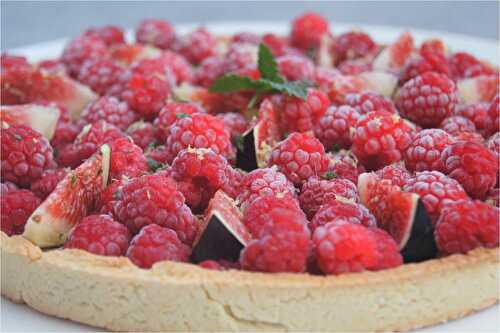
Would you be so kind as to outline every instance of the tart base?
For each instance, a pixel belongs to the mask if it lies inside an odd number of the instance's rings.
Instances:
[[[12,301],[25,304],[43,313],[98,327],[120,331],[404,331],[440,323],[461,317],[497,303],[499,299],[499,249],[477,249],[465,255],[456,255],[378,272],[367,272],[334,276],[314,276],[306,274],[268,274],[239,271],[211,271],[189,264],[166,262],[155,264],[151,270],[139,269],[126,258],[101,257],[78,250],[55,250],[44,252],[20,236],[9,237],[1,233],[1,293]]]

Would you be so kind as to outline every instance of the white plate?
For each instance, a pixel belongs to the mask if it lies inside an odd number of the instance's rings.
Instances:
[[[440,37],[453,50],[467,50],[478,57],[498,65],[499,50],[497,41],[450,33],[384,26],[343,24],[338,22],[331,23],[335,34],[356,27],[368,32],[378,42],[387,43],[392,41],[405,29],[411,31],[417,43],[432,37]],[[64,332],[73,331],[85,331],[94,330],[91,327],[52,317],[41,314],[23,305],[17,305],[1,297],[0,330],[4,332],[11,331],[21,331],[25,332],[36,331]],[[419,332],[436,332],[440,331],[455,332],[500,332],[499,306],[497,305],[488,309],[461,319],[437,326],[421,330]],[[206,24],[209,30],[217,34],[229,34],[244,31],[259,33],[271,32],[276,33],[288,33],[288,22],[254,22],[215,22]],[[25,55],[33,62],[56,57],[60,54],[66,39],[52,41],[36,44],[10,50],[11,53]],[[182,34],[191,30],[198,24],[184,24],[178,26],[177,30]],[[127,37],[133,37],[131,31]]]

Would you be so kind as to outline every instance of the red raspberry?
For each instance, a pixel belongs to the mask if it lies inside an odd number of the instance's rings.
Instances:
[[[160,145],[146,151],[146,156],[151,169],[153,170],[158,169],[164,166],[168,165],[169,157],[170,156],[168,151],[164,145]]]
[[[225,72],[232,72],[246,68],[257,64],[258,47],[254,44],[242,43],[232,43],[224,56],[223,64],[223,68]]]
[[[175,31],[173,26],[168,22],[164,20],[156,19],[147,19],[142,21],[136,30],[135,35],[137,42],[144,44],[150,44],[161,49],[166,49],[170,48],[173,43],[175,39]]]
[[[325,113],[330,103],[327,95],[321,91],[310,88],[308,92],[306,100],[296,97],[285,95],[283,95],[280,101],[284,125],[285,129],[289,132],[305,132],[313,130],[314,126]]]
[[[80,123],[69,121],[63,121],[62,122],[60,118],[57,123],[55,132],[50,142],[53,148],[58,150],[69,144],[73,142],[81,131],[81,127]]]
[[[64,245],[64,249],[81,249],[97,255],[110,256],[122,256],[126,253],[130,240],[131,236],[127,228],[114,220],[108,215],[89,215],[81,220],[72,231]]]
[[[500,206],[500,190],[499,188],[495,188],[491,190],[490,190],[486,199],[485,198],[485,202],[493,206],[496,206],[498,209]]]
[[[1,56],[0,60],[1,68],[2,72],[9,70],[16,69],[23,69],[31,70],[32,67],[24,56],[19,56],[2,53]]]
[[[373,67],[372,63],[367,61],[363,59],[358,59],[360,60],[347,60],[340,63],[337,67],[338,70],[344,75],[357,75],[366,72],[370,71],[374,68]]]
[[[465,117],[473,122],[477,130],[482,136],[486,138],[493,134],[499,130],[498,117],[498,110],[496,116],[493,109],[491,111],[489,103],[479,102],[475,103],[457,106],[455,113],[457,115]]]
[[[415,129],[398,115],[389,113],[385,111],[372,111],[361,117],[357,122],[352,140],[352,151],[363,165],[368,169],[375,170],[390,164],[401,160],[404,152],[412,142],[412,136]]]
[[[355,184],[357,184],[358,180],[358,176],[365,171],[364,167],[359,163],[357,158],[349,151],[345,150],[341,150],[334,154],[327,154],[328,160],[329,158],[329,163],[327,175],[331,175],[333,177],[343,178],[349,180]]]
[[[468,198],[467,194],[459,183],[455,180],[437,171],[426,171],[422,172],[417,172],[414,178],[409,179],[403,190],[418,194],[422,200],[424,205],[434,224],[435,224],[444,206],[452,202]]]
[[[313,232],[319,227],[339,219],[344,220],[350,223],[361,224],[367,227],[376,227],[376,219],[365,206],[355,202],[337,197],[338,198],[328,198],[316,213],[309,224],[309,228]]]
[[[190,82],[193,78],[194,74],[191,66],[184,57],[176,53],[168,51],[164,51],[159,57],[143,59],[139,59],[131,65],[131,68],[134,73],[145,75],[151,75],[155,74],[159,76],[172,86],[178,85],[183,82]]]
[[[360,114],[365,114],[372,111],[381,111],[383,110],[392,113],[398,113],[392,101],[384,96],[370,91],[365,92],[348,94],[345,98],[345,104],[346,104],[356,109]]]
[[[319,46],[321,39],[321,37],[329,32],[329,24],[327,20],[319,14],[312,12],[307,12],[293,20],[291,34],[290,36],[293,46],[304,50],[308,50]]]
[[[261,43],[262,38],[258,35],[251,32],[241,32],[233,35],[232,35],[231,39],[231,43],[247,43],[251,44],[258,45]]]
[[[348,148],[352,145],[351,138],[350,129],[355,126],[360,115],[360,113],[355,109],[346,105],[336,107],[338,106],[333,106],[329,107],[324,115],[319,120],[314,130],[315,135],[322,143],[325,147],[334,149],[343,148]]]
[[[273,168],[263,168],[254,170],[244,176],[241,183],[241,192],[239,193],[238,200],[241,205],[244,208],[252,203],[256,199],[259,197],[271,195],[272,196],[276,196],[288,194],[295,196],[295,189],[293,184],[287,179],[285,175]]]
[[[222,271],[233,269],[239,269],[241,268],[240,264],[222,259],[218,260],[206,260],[199,263],[199,266],[203,268],[208,269]]]
[[[147,148],[156,144],[155,134],[156,134],[155,128],[152,123],[141,121],[137,121],[129,126],[126,132],[133,140],[135,144],[136,144],[144,150]]]
[[[499,243],[499,226],[498,217],[500,213],[498,208],[476,200],[462,200],[446,205],[443,209],[436,226],[435,235],[438,248],[443,254],[465,253],[477,247],[484,247],[491,248],[498,247]]]
[[[210,148],[216,153],[230,159],[234,157],[234,149],[231,143],[229,134],[225,129],[223,121],[211,115],[195,113],[190,116],[176,119],[169,129],[169,135],[166,142],[166,146],[169,155],[168,162],[172,162],[175,157],[182,150],[189,147],[198,148]]]
[[[223,113],[217,115],[216,117],[222,119],[224,123],[226,129],[230,134],[233,140],[241,136],[249,127],[249,123],[243,114],[234,112],[229,112]]]
[[[432,52],[445,54],[446,52],[446,47],[442,40],[438,39],[430,39],[423,41],[420,47],[420,52]]]
[[[174,230],[181,241],[187,244],[191,244],[196,236],[198,223],[188,207],[184,203],[184,198],[181,192],[178,191],[174,180],[160,175],[147,175],[136,178],[133,178],[122,187],[122,196],[117,202],[115,206],[115,213],[117,220],[126,225],[131,232],[135,234],[146,225],[155,224]]]
[[[500,93],[498,93],[492,100],[489,107],[488,112],[489,116],[494,120],[496,125],[494,127],[497,131],[498,133],[499,128],[498,128],[500,121],[499,116],[500,118],[500,109],[499,111],[500,105]]]
[[[126,254],[129,259],[136,265],[142,268],[151,268],[155,263],[166,260],[184,262],[188,261],[191,251],[191,249],[180,241],[177,234],[173,230],[156,225],[149,225],[141,229],[141,230],[132,240]]]
[[[204,28],[200,27],[189,34],[180,39],[174,47],[174,49],[184,56],[191,64],[197,65],[207,58],[215,54],[216,40],[213,35]]]
[[[470,54],[465,52],[457,52],[450,57],[449,62],[453,76],[458,79],[463,78],[467,78],[474,77],[482,75],[496,75],[495,69],[481,62],[476,58]]]
[[[486,144],[488,148],[489,149],[493,152],[497,154],[497,156],[500,156],[500,132],[497,132],[488,139]]]
[[[68,70],[70,75],[74,77],[78,75],[83,64],[87,60],[93,58],[106,58],[110,56],[107,46],[101,38],[93,36],[89,36],[83,35],[84,36],[79,36],[70,41],[66,46],[61,56],[61,60]]]
[[[196,103],[190,103],[170,102],[165,105],[160,111],[157,118],[154,120],[154,124],[156,133],[157,140],[161,143],[165,143],[167,138],[169,134],[169,129],[172,124],[179,118],[185,117],[187,115],[191,115],[195,113],[206,113],[203,107]]]
[[[347,179],[334,179],[328,180],[315,177],[311,177],[302,187],[299,198],[300,206],[307,215],[308,219],[312,219],[316,213],[327,199],[334,199],[339,196],[359,203],[359,197],[356,185]]]
[[[4,191],[16,190],[18,189],[17,185],[11,182],[7,181],[5,182],[1,182],[0,185],[0,192],[1,190],[3,194]]]
[[[108,25],[107,26],[97,27],[91,28],[85,31],[84,35],[97,37],[101,39],[107,46],[113,46],[121,44],[125,44],[125,39],[123,30],[119,26]]]
[[[494,153],[481,144],[473,142],[459,141],[449,146],[442,151],[441,159],[444,165],[445,173],[452,178],[456,179],[461,184],[465,190],[471,197],[481,199],[485,197],[488,191],[494,187],[497,181],[498,167],[498,159],[495,153]]]
[[[216,79],[224,74],[224,60],[217,56],[210,56],[212,57],[205,58],[200,64],[197,68],[194,77],[194,83],[207,88],[211,86]]]
[[[314,80],[320,90],[326,93],[330,90],[337,76],[341,75],[341,74],[337,69],[333,68],[320,67],[316,67],[315,70],[315,76]]]
[[[280,36],[270,33],[262,35],[262,43],[269,48],[274,57],[278,57],[287,54],[287,51],[290,47],[288,39],[286,37]]]
[[[269,165],[277,165],[279,171],[285,174],[295,185],[299,185],[303,183],[313,176],[319,176],[325,173],[327,170],[329,162],[323,146],[319,140],[306,134],[298,133],[292,133],[273,150],[270,157]]]
[[[454,82],[446,76],[435,72],[427,72],[419,75],[405,83],[398,92],[395,103],[401,115],[423,127],[434,127],[439,126],[443,119],[453,114],[456,105],[458,101],[457,89]]]
[[[419,56],[409,60],[406,64],[400,76],[400,82],[406,82],[411,79],[426,72],[433,72],[445,75],[451,78],[451,73],[449,65],[444,53],[438,53],[431,51],[421,51]]]
[[[48,140],[39,133],[28,127],[23,125],[19,125],[1,129],[1,176],[3,181],[10,181],[22,187],[27,187],[33,182],[39,179],[44,171],[56,167],[53,157],[53,150]]]
[[[181,151],[174,160],[171,169],[171,177],[178,181],[183,181],[190,180],[196,185],[200,187],[202,192],[206,193],[209,200],[217,190],[221,189],[231,197],[236,197],[234,185],[230,181],[233,170],[224,157],[215,153],[211,149],[200,148],[196,149],[188,148]],[[203,211],[208,205],[208,201],[201,202],[199,207],[192,206],[187,202],[194,211]],[[185,193],[186,198],[190,193]]]
[[[128,107],[127,103],[119,101],[117,98],[105,96],[90,104],[84,109],[81,115],[81,119],[87,124],[92,124],[102,120],[107,122],[107,123],[115,126],[121,130],[126,130],[133,122],[137,120],[137,116],[135,112]]]
[[[484,138],[479,133],[475,132],[460,132],[454,135],[455,141],[466,141],[475,142],[480,144],[484,144]]]
[[[44,60],[38,63],[37,67],[42,70],[49,73],[62,73],[66,75],[68,74],[68,71],[64,63],[59,59],[51,59],[47,60]]]
[[[28,219],[36,208],[40,205],[41,201],[35,194],[28,190],[20,189],[16,189],[6,190],[2,189],[0,197],[1,207],[0,222],[1,230],[9,236],[24,233],[24,227]]]
[[[141,148],[133,143],[129,138],[121,138],[114,141],[111,145],[110,177],[112,179],[119,179],[125,176],[132,178],[142,175],[148,172],[149,168],[145,157]]]
[[[242,221],[249,231],[254,237],[259,237],[265,227],[272,219],[271,210],[277,208],[293,211],[302,216],[304,220],[306,217],[299,205],[298,201],[293,193],[289,192],[283,192],[276,194],[266,194],[262,196],[254,198],[253,200],[248,202],[243,207],[244,216]]]
[[[280,73],[288,80],[292,81],[301,80],[306,80],[313,81],[315,78],[315,66],[311,60],[302,56],[290,55],[284,55],[276,59]]]
[[[368,56],[375,54],[378,50],[378,46],[372,39],[369,35],[361,31],[352,31],[341,34],[335,40],[335,59],[338,64],[346,60],[360,58]]]
[[[351,272],[360,272],[366,270],[378,270],[397,266],[402,264],[401,256],[397,259],[399,254],[396,243],[390,236],[386,237],[380,232],[375,232],[368,228],[362,225],[350,223],[341,219],[334,223],[330,223],[323,227],[316,229],[313,234],[312,240],[317,263],[322,272],[326,274],[339,274]],[[389,256],[396,259],[386,260]],[[388,251],[386,254],[379,251]]]
[[[303,213],[294,209],[280,208],[276,207],[269,210],[267,224],[261,230],[257,237],[246,246],[240,254],[240,262],[243,269],[255,271],[270,272],[304,272],[310,252],[310,233],[306,225],[307,221]]]
[[[440,158],[443,150],[448,146],[455,141],[453,137],[443,130],[434,128],[432,129],[423,130],[415,134],[411,143],[404,152],[404,159],[406,168],[411,171],[421,171],[429,170],[444,171],[444,166]]]
[[[165,104],[170,92],[168,82],[154,75],[148,75],[134,74],[128,81],[124,90],[121,94],[121,98],[128,103],[129,107],[145,118],[150,119],[154,118]]]
[[[113,60],[104,58],[90,58],[83,63],[80,69],[77,77],[80,82],[90,87],[95,93],[102,95],[106,94],[111,88],[119,83],[120,79],[126,70],[125,68]]]
[[[109,215],[113,217],[115,216],[115,206],[118,200],[120,200],[122,196],[122,191],[123,187],[129,180],[128,178],[124,177],[120,179],[112,179],[107,187],[102,191],[99,199],[96,205],[96,212],[103,214]]]
[[[441,129],[452,135],[458,134],[462,132],[476,132],[476,128],[473,122],[466,117],[458,116],[451,116],[444,119],[440,125],[440,129]]]
[[[30,186],[30,190],[41,199],[45,199],[56,187],[59,182],[64,178],[69,171],[69,169],[65,168],[59,168],[57,169],[51,169],[44,171],[40,178],[32,183]]]
[[[376,171],[376,175],[381,179],[386,179],[390,180],[393,184],[401,187],[407,184],[408,180],[412,177],[411,173],[406,169],[403,163],[395,163],[384,167]]]

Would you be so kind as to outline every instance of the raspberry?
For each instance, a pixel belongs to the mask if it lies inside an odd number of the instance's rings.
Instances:
[[[441,123],[443,119],[453,114],[458,98],[457,90],[454,82],[446,76],[435,72],[427,72],[419,75],[405,83],[398,92],[395,103],[401,115],[423,127],[437,127]]]
[[[313,233],[319,226],[324,226],[331,222],[335,221],[339,219],[355,224],[361,224],[367,227],[376,227],[376,220],[366,207],[358,203],[348,200],[340,198],[328,198],[316,213],[309,224],[309,228]]]
[[[451,73],[449,65],[445,57],[444,53],[438,53],[430,51],[421,51],[419,56],[409,60],[405,66],[400,76],[400,82],[406,82],[411,79],[426,72],[433,72],[445,75],[451,78]]]
[[[180,241],[177,234],[173,230],[156,225],[150,225],[143,228],[132,240],[126,254],[129,259],[136,265],[142,268],[151,268],[155,263],[166,260],[184,262],[188,261],[191,251],[191,249]]]
[[[467,194],[459,183],[455,180],[437,171],[425,171],[423,172],[417,172],[415,176],[408,180],[404,190],[418,194],[422,200],[425,207],[434,224],[435,224],[444,206],[452,202],[468,198]]]
[[[196,149],[188,148],[181,151],[174,160],[171,169],[171,177],[178,181],[191,181],[200,188],[202,192],[206,193],[209,200],[214,195],[217,190],[221,189],[231,197],[235,197],[234,188],[234,184],[230,184],[232,168],[224,157],[215,153],[211,149],[200,148]],[[203,211],[208,205],[208,201],[199,203],[199,207],[192,206],[187,202],[194,211]],[[183,193],[187,197],[188,193]]]
[[[326,94],[316,89],[309,89],[307,95],[306,101],[297,97],[283,95],[280,101],[283,119],[285,129],[289,132],[305,132],[313,130],[314,126],[325,113],[330,103]]]
[[[326,148],[349,148],[352,144],[351,140],[350,129],[355,126],[360,115],[360,113],[355,109],[346,105],[336,107],[338,106],[333,106],[329,107],[324,115],[319,120],[317,125],[314,130],[315,135],[322,143]]]
[[[160,168],[166,165],[168,165],[169,156],[170,156],[168,151],[164,145],[160,145],[146,151],[146,155],[148,162],[149,165],[152,170]],[[158,164],[160,165],[155,165]]]
[[[206,260],[199,263],[199,266],[203,268],[208,269],[222,271],[233,269],[239,269],[241,268],[240,264],[222,259],[218,260]]]
[[[372,39],[369,35],[361,31],[352,31],[341,34],[335,40],[335,59],[338,64],[346,60],[355,59],[364,57],[375,54],[378,50],[378,46]]]
[[[353,93],[346,95],[344,103],[356,109],[359,113],[364,114],[373,111],[381,111],[383,110],[392,113],[398,113],[392,101],[384,96],[373,92],[367,91],[368,92]]]
[[[286,79],[291,81],[302,80],[307,80],[311,81],[315,79],[315,67],[312,61],[302,56],[290,55],[285,55],[275,59],[278,65],[279,71]]]
[[[334,223],[330,223],[323,227],[316,229],[313,234],[312,240],[317,263],[321,271],[326,274],[339,274],[351,272],[360,272],[366,270],[377,270],[385,268],[384,262],[380,260],[385,256],[398,254],[397,246],[390,236],[384,239],[384,243],[388,243],[392,240],[393,245],[377,244],[382,240],[382,236],[376,234],[370,229],[358,224],[353,224],[341,219]],[[393,250],[388,253],[379,253],[379,249],[388,250]],[[395,266],[402,263],[402,259],[398,262],[394,262]]]
[[[359,202],[359,197],[356,185],[347,179],[334,179],[328,180],[315,177],[311,177],[302,187],[299,198],[300,206],[307,215],[308,219],[312,219],[328,197],[334,199],[338,196],[351,200],[355,202]]]
[[[303,50],[307,50],[318,47],[320,43],[321,37],[329,32],[329,24],[327,20],[319,14],[312,12],[307,12],[293,20],[291,33],[290,37],[292,45]]]
[[[318,85],[318,89],[322,91],[327,93],[330,89],[337,76],[341,75],[341,74],[337,69],[333,68],[320,67],[316,67],[315,70],[315,75],[314,82]]]
[[[438,248],[443,254],[465,253],[477,247],[484,247],[491,248],[498,247],[499,243],[499,226],[498,217],[500,212],[498,208],[479,201],[466,200],[462,200],[446,205],[443,209],[436,226],[435,232],[435,236]]]
[[[81,220],[72,231],[64,245],[64,249],[81,249],[97,255],[110,256],[122,256],[126,253],[129,243],[131,237],[129,232],[125,226],[117,222],[111,217],[107,215],[89,215]]]
[[[249,123],[245,117],[245,116],[240,113],[232,112],[228,112],[226,113],[222,113],[217,115],[216,117],[223,120],[226,129],[230,134],[230,135],[233,140],[241,136],[249,127]]]
[[[285,37],[276,35],[271,33],[267,33],[262,36],[262,43],[269,48],[274,57],[278,57],[284,55],[288,53],[287,51],[290,47],[288,39]]]
[[[287,179],[285,175],[273,168],[263,168],[254,170],[244,176],[241,183],[241,191],[238,197],[238,201],[242,206],[244,208],[250,204],[259,197],[270,195],[274,196],[288,194],[295,196],[295,189],[292,183]]]
[[[112,179],[109,184],[102,192],[98,202],[96,206],[96,211],[102,214],[106,214],[115,217],[115,210],[114,208],[116,203],[122,196],[122,190],[124,185],[128,182],[128,178],[122,178],[120,179]]]
[[[11,182],[7,181],[5,182],[1,182],[0,185],[0,189],[1,193],[4,193],[4,191],[16,190],[18,189],[17,185]]]
[[[140,115],[146,119],[150,119],[154,118],[165,104],[170,93],[170,89],[166,81],[154,75],[148,75],[134,74],[127,82],[125,88],[121,94],[121,98],[128,103],[129,107],[134,110]]]
[[[50,142],[53,148],[58,150],[71,143],[76,139],[81,130],[81,126],[75,122],[69,121],[62,121],[60,118],[57,123],[55,131],[53,136]]]
[[[196,236],[198,224],[196,218],[192,214],[190,210],[184,203],[184,198],[181,192],[177,190],[175,182],[173,179],[157,175],[147,175],[136,178],[133,178],[122,187],[122,196],[117,202],[115,206],[115,216],[117,220],[126,225],[131,232],[135,234],[146,225],[155,224],[174,230],[181,241],[187,244],[191,244]]]
[[[485,198],[485,202],[493,206],[496,206],[498,209],[500,206],[500,190],[499,188],[495,188],[491,190],[490,190],[486,199]]]
[[[497,156],[500,156],[500,132],[497,132],[488,139],[486,144],[488,148],[489,149],[493,152],[497,154]]]
[[[33,182],[39,179],[44,171],[56,167],[53,157],[53,150],[48,140],[39,133],[28,127],[23,125],[19,125],[1,129],[1,176],[3,181],[10,181],[22,187],[28,187]]]
[[[144,44],[150,44],[158,48],[162,49],[166,49],[170,48],[175,39],[175,31],[172,25],[168,22],[164,20],[156,19],[148,19],[142,21],[139,25],[136,30],[135,35],[137,42]]]
[[[292,211],[301,216],[302,220],[306,218],[305,214],[303,213],[295,196],[290,192],[284,192],[276,194],[266,194],[263,196],[257,197],[243,206],[244,214],[242,222],[254,237],[259,237],[265,227],[272,219],[272,215],[271,211],[276,208]]]
[[[68,71],[64,63],[59,59],[50,59],[48,60],[44,60],[38,63],[37,67],[42,70],[49,73],[61,73],[67,75]]]
[[[87,124],[92,124],[102,120],[107,122],[107,123],[115,126],[121,130],[125,130],[137,119],[137,115],[133,110],[129,109],[128,105],[124,102],[119,101],[116,97],[101,97],[101,98],[87,106],[83,111],[80,118]]]
[[[310,233],[306,226],[307,221],[303,213],[293,209],[280,208],[276,207],[269,210],[267,225],[262,228],[259,235],[246,246],[240,254],[240,262],[243,269],[247,270],[267,272],[304,272],[306,268],[307,260],[310,253]]]
[[[1,207],[0,222],[1,230],[9,236],[23,233],[26,222],[36,208],[40,205],[41,201],[35,194],[28,190],[20,189],[14,189],[6,190],[2,189],[0,197]]]
[[[473,122],[466,117],[458,116],[452,116],[445,118],[442,122],[439,127],[443,130],[452,135],[458,134],[462,132],[476,132],[476,128]]]
[[[455,113],[457,115],[465,117],[473,122],[478,132],[484,137],[488,137],[496,132],[499,128],[498,121],[498,111],[495,116],[494,112],[490,112],[489,104],[484,102],[475,103],[457,106]]]
[[[500,104],[500,94],[499,92],[492,100],[490,104],[490,106],[488,110],[488,115],[494,120],[496,125],[493,125],[496,127],[492,127],[498,132],[499,131],[499,127],[500,119],[499,120],[500,114],[500,110],[499,112]]]
[[[136,144],[144,150],[150,146],[156,145],[155,133],[155,128],[152,123],[141,121],[137,121],[129,126],[126,132],[133,140],[135,144]]]
[[[210,56],[212,57],[205,58],[200,64],[196,70],[194,77],[194,83],[207,88],[211,86],[216,79],[224,74],[224,60],[217,56]]]
[[[448,146],[455,141],[453,137],[445,131],[438,129],[427,129],[419,132],[414,136],[412,141],[404,153],[405,166],[411,171],[420,171],[431,170],[442,171],[444,170],[444,166],[440,158],[442,151]]]
[[[92,58],[87,60],[82,64],[77,77],[80,82],[90,87],[95,93],[102,95],[106,94],[112,88],[119,83],[120,79],[126,70],[125,68],[113,60],[104,58]]]
[[[457,52],[450,57],[449,62],[451,68],[452,74],[456,79],[474,77],[482,75],[496,75],[495,70],[491,67],[481,62],[476,58],[468,53],[464,52]]]
[[[119,179],[125,176],[132,178],[133,177],[137,177],[148,172],[149,168],[145,157],[141,148],[133,143],[129,138],[121,138],[114,141],[111,145],[110,177],[112,179]]]
[[[56,169],[51,169],[44,171],[40,178],[32,183],[30,186],[30,190],[41,199],[45,199],[56,187],[59,182],[65,177],[69,170],[65,168],[60,168]]]
[[[359,174],[365,171],[364,167],[359,163],[357,158],[349,151],[341,150],[334,154],[327,154],[328,160],[329,158],[329,163],[327,175],[335,177],[347,179],[357,185]]]
[[[373,67],[372,63],[362,59],[358,60],[347,60],[340,63],[337,67],[338,70],[344,75],[357,75],[366,72],[370,71],[374,68]]]
[[[368,230],[370,230],[374,239],[375,237],[376,252],[378,259],[377,270],[391,268],[399,266],[403,264],[403,259],[400,253],[397,245],[394,239],[387,232],[382,229],[376,228],[372,228]]]
[[[204,28],[200,27],[189,34],[180,39],[174,47],[174,49],[184,56],[191,64],[197,65],[207,58],[215,54],[216,40],[213,35]]]
[[[98,27],[91,28],[85,31],[83,35],[92,36],[99,38],[108,46],[113,46],[121,44],[125,44],[125,39],[123,30],[119,27],[111,25],[106,26]]]
[[[223,68],[225,72],[232,72],[243,69],[247,67],[257,65],[257,60],[258,48],[255,44],[239,43],[232,43],[224,56],[223,63]]]
[[[385,111],[372,111],[361,117],[357,122],[352,140],[352,151],[363,165],[368,169],[375,170],[390,164],[401,160],[404,152],[412,142],[412,136],[415,129],[398,115],[389,113]]]
[[[101,38],[94,36],[79,36],[70,41],[66,46],[61,56],[61,60],[68,70],[70,75],[74,77],[77,77],[83,64],[86,60],[94,58],[108,58],[110,55],[106,45]]]
[[[277,165],[279,171],[286,175],[295,185],[299,185],[303,183],[313,176],[319,176],[326,172],[329,162],[323,146],[319,140],[306,134],[298,133],[291,133],[287,139],[279,143],[276,148],[272,151],[270,158],[269,165]]]
[[[25,69],[23,68],[30,70],[32,67],[24,56],[18,56],[2,53],[1,56],[0,61],[2,72],[9,70],[16,69]]]
[[[247,43],[251,44],[258,45],[261,43],[262,38],[258,35],[251,32],[241,32],[233,35],[232,35],[231,39],[231,43]]]
[[[183,82],[190,82],[193,78],[194,74],[191,66],[184,57],[176,53],[168,51],[164,51],[159,57],[143,59],[139,59],[131,65],[131,68],[134,73],[145,75],[151,75],[155,74],[161,77],[172,86],[177,85]]]
[[[197,113],[187,117],[179,118],[169,127],[169,135],[165,145],[169,153],[168,163],[172,162],[175,157],[182,150],[189,147],[198,148],[210,148],[216,153],[221,155],[229,159],[233,158],[235,153],[231,143],[229,134],[225,129],[223,121],[211,115]]]
[[[496,154],[491,151],[481,144],[473,142],[459,141],[449,146],[442,151],[441,159],[444,166],[445,173],[452,178],[457,180],[471,197],[481,199],[485,197],[488,191],[494,187],[497,181],[498,167],[498,160]]]
[[[480,144],[484,144],[484,138],[479,133],[475,132],[460,132],[454,135],[455,141],[468,141],[475,142]]]
[[[381,179],[386,179],[390,180],[393,184],[401,187],[407,184],[408,180],[412,177],[411,173],[406,169],[402,163],[394,163],[376,171],[376,175]]]
[[[159,142],[164,143],[169,135],[169,129],[172,124],[179,118],[185,117],[187,115],[191,115],[195,113],[205,113],[205,110],[199,104],[195,103],[190,103],[170,102],[165,105],[160,111],[157,118],[154,120],[154,124],[156,133],[156,137]]]
[[[420,47],[420,52],[429,52],[440,53],[445,54],[447,50],[445,45],[442,40],[438,39],[429,39],[422,42],[422,43]]]

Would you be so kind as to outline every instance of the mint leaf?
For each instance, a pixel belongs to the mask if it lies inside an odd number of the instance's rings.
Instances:
[[[243,90],[253,90],[261,88],[257,81],[255,81],[247,77],[231,74],[229,75],[225,75],[216,79],[209,89],[210,92],[216,92],[220,93],[229,92],[233,92]]]
[[[279,83],[283,83],[284,80],[279,73],[278,66],[270,50],[262,43],[260,43],[258,53],[258,67],[261,77],[270,81]]]
[[[305,100],[307,97],[307,89],[314,85],[307,81],[295,81],[280,83],[273,82],[262,79],[260,81],[265,81],[275,90],[279,92],[285,93],[291,96],[294,96]]]

